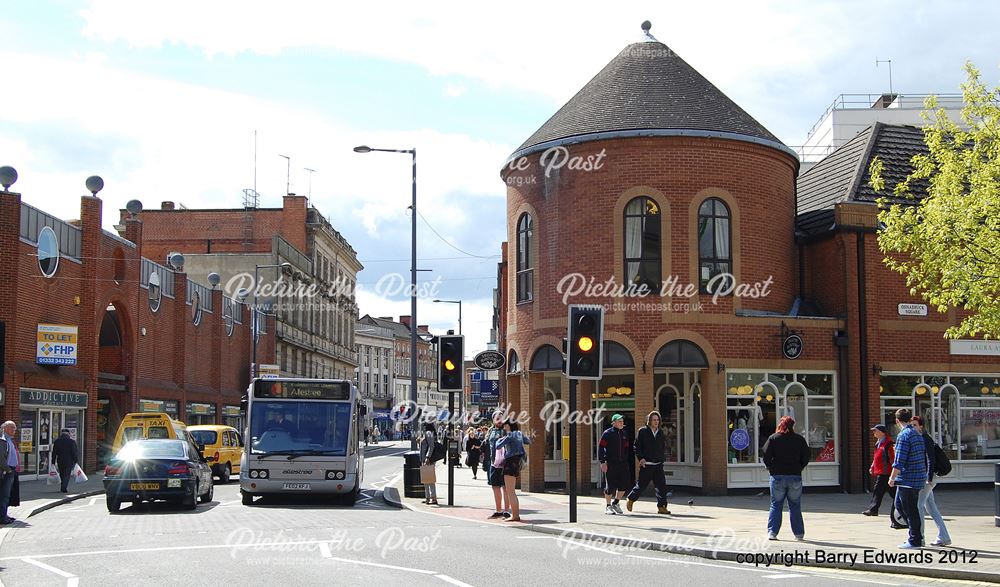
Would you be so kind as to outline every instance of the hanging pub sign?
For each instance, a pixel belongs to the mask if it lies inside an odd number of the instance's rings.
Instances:
[[[488,371],[493,370],[497,370],[503,367],[505,363],[505,359],[502,353],[491,350],[487,350],[479,353],[474,357],[474,364],[479,368]]]
[[[799,358],[801,356],[804,347],[802,337],[796,334],[792,334],[785,337],[783,341],[782,348],[783,354],[785,358],[792,360]]]

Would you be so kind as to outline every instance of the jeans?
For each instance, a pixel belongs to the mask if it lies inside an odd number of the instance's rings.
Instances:
[[[923,545],[922,528],[922,517],[918,510],[918,495],[920,488],[915,489],[910,487],[897,486],[895,505],[898,511],[902,513],[907,518],[909,531],[909,545],[918,547]]]
[[[874,476],[875,482],[872,491],[872,497],[869,505],[868,510],[877,514],[880,508],[884,495],[888,492],[893,498],[889,503],[890,513],[890,517],[894,506],[894,491],[888,485],[889,474],[880,475]]]
[[[667,488],[663,468],[661,464],[656,465],[648,465],[640,469],[638,475],[638,479],[635,485],[629,493],[627,497],[628,501],[636,501],[651,481],[654,485],[656,498],[658,507],[665,507],[667,504]]]
[[[918,492],[917,507],[919,514],[919,518],[923,529],[924,513],[930,514],[938,529],[938,540],[945,542],[951,542],[951,539],[934,497],[933,490],[936,485],[936,481],[930,481]],[[921,532],[926,535],[926,530]]]
[[[60,477],[60,492],[68,492],[68,486],[71,476],[74,467],[64,468],[60,466],[58,470]]]
[[[4,520],[8,518],[8,509],[15,476],[13,472],[8,472],[0,481],[0,520]]]
[[[795,537],[804,537],[804,523],[801,510],[801,499],[803,487],[801,475],[771,475],[770,480],[770,493],[771,497],[770,510],[768,518],[768,533],[776,536],[780,531],[782,520],[783,504],[787,498],[789,514],[792,531]]]
[[[425,492],[425,498],[428,500],[437,500],[436,489],[436,484],[424,484]]]

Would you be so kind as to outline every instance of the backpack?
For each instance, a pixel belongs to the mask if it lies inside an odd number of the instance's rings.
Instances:
[[[445,459],[446,454],[446,450],[444,444],[440,442],[435,440],[431,455],[431,461],[433,462]]]
[[[933,442],[934,460],[935,466],[934,474],[938,476],[946,476],[952,471],[952,465],[950,460],[944,450],[937,444]]]

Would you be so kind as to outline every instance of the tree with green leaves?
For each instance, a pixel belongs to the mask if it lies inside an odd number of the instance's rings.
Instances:
[[[923,130],[928,152],[912,157],[913,172],[893,189],[894,199],[880,198],[879,221],[885,225],[878,235],[878,242],[889,268],[905,276],[911,295],[919,296],[941,312],[962,307],[969,312],[959,325],[950,327],[944,335],[948,338],[973,337],[1000,338],[1000,89],[988,87],[981,82],[979,72],[970,62],[964,67],[969,78],[962,85],[964,100],[961,125],[949,119],[933,97],[926,99],[923,117],[928,123]],[[877,192],[885,193],[884,163],[875,157],[870,164],[871,186]],[[926,186],[926,195],[918,199],[911,189],[918,183]]]

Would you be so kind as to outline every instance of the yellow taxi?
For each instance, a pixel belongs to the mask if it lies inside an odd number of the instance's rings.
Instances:
[[[235,428],[223,425],[197,425],[186,428],[198,445],[204,445],[204,455],[212,469],[214,475],[218,476],[221,483],[229,483],[232,473],[239,473],[243,449],[240,436]]]
[[[132,440],[145,439],[186,439],[186,427],[184,423],[173,419],[166,413],[129,413],[125,415],[116,434],[112,448],[112,455],[117,454],[124,444]]]

